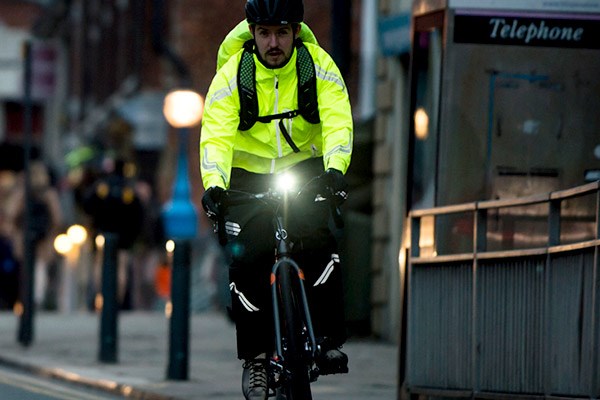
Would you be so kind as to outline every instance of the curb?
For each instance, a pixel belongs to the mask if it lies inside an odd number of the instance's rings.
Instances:
[[[158,393],[109,380],[103,380],[87,378],[60,368],[41,367],[0,356],[0,365],[47,378],[58,380],[122,396],[126,398],[142,400],[180,400],[179,398]]]

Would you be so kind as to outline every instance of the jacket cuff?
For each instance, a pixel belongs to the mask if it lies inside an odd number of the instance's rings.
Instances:
[[[333,158],[330,158],[325,169],[328,170],[326,169],[332,168],[340,171],[344,174],[346,173],[347,169],[347,164],[342,160],[337,159]]]
[[[215,177],[208,177],[204,180],[203,181],[204,188],[207,189],[214,186],[219,187],[226,189],[226,187],[221,177],[217,176]]]

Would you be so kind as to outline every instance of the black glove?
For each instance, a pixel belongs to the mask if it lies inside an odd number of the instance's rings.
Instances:
[[[223,188],[216,186],[212,186],[207,189],[203,195],[202,200],[202,205],[207,215],[211,220],[215,221],[218,219],[220,212],[219,208],[222,197],[225,192]]]
[[[346,181],[342,172],[334,168],[330,168],[326,170],[324,175],[326,184],[329,189],[335,203],[339,206],[347,199],[348,195],[347,191],[348,185]]]

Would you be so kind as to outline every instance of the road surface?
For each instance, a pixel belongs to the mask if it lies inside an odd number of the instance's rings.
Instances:
[[[3,400],[107,400],[122,399],[122,397],[108,394],[103,392],[96,391],[82,386],[71,385],[55,380],[48,379],[35,375],[30,375],[5,368],[0,368],[0,398]]]

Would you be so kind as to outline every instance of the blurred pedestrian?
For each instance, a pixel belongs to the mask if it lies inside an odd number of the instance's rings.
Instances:
[[[128,292],[131,258],[130,250],[138,238],[141,232],[144,218],[144,209],[135,184],[135,165],[123,159],[117,159],[110,163],[106,174],[98,179],[87,191],[83,200],[83,210],[91,216],[94,235],[106,233],[116,234],[118,238],[118,297],[122,308],[131,308],[126,299]],[[99,289],[100,264],[96,263],[96,288]],[[95,258],[99,261],[100,257]]]
[[[29,172],[31,188],[29,201],[30,213],[28,224],[35,251],[34,271],[34,301],[37,307],[45,307],[49,288],[49,271],[57,256],[53,248],[54,239],[62,227],[63,217],[58,192],[51,182],[50,174],[46,165],[41,160],[36,160],[31,163]],[[14,189],[9,195],[6,206],[8,223],[10,228],[12,242],[16,258],[23,266],[24,254],[24,235],[26,204],[24,171],[18,175],[18,181]]]
[[[7,209],[8,199],[16,184],[16,174],[12,171],[4,170],[0,172],[0,309],[12,309],[18,297],[18,292],[19,282],[18,275],[19,271],[18,267],[18,263],[14,255],[12,242],[10,239],[10,234],[11,228],[7,216]]]
[[[164,258],[165,248],[165,237],[161,211],[162,207],[158,200],[153,188],[151,184],[139,178],[135,183],[136,192],[141,200],[144,216],[140,234],[132,250],[133,261],[132,286],[133,296],[132,294],[133,308],[152,309],[155,305],[157,294],[155,288],[155,275]]]

